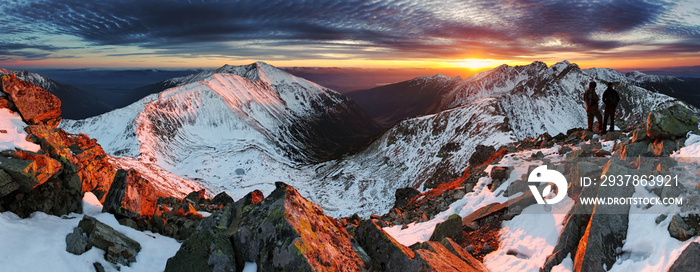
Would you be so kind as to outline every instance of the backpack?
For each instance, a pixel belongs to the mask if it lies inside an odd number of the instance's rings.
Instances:
[[[587,90],[585,94],[584,93],[584,98],[587,106],[590,107],[594,106],[598,106],[599,97],[594,90]]]

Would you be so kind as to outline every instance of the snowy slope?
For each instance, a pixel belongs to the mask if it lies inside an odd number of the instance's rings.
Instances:
[[[172,80],[171,84],[181,85],[147,97],[129,106],[97,117],[77,121],[65,120],[63,126],[68,131],[85,133],[98,139],[108,153],[118,156],[134,157],[152,169],[161,168],[183,178],[199,182],[214,193],[226,191],[237,199],[255,188],[270,193],[274,181],[286,181],[334,216],[358,213],[364,216],[384,213],[393,205],[395,189],[409,186],[420,189],[458,177],[467,166],[469,158],[478,144],[498,146],[546,132],[555,135],[576,127],[586,127],[585,110],[580,97],[589,81],[599,82],[598,92],[602,94],[605,87],[603,81],[621,82],[618,89],[623,97],[617,119],[632,122],[642,121],[647,112],[677,100],[636,86],[639,75],[632,77],[607,69],[580,70],[575,64],[564,61],[549,67],[539,61],[526,66],[504,66],[463,79],[440,76],[417,78],[410,85],[428,84],[441,87],[436,102],[427,109],[436,113],[402,121],[391,128],[368,147],[355,155],[340,157],[341,152],[328,152],[369,134],[372,129],[367,123],[365,116],[343,97],[314,83],[290,75],[262,62],[244,66],[225,66],[219,69]],[[357,136],[344,137],[357,128],[365,131]]]
[[[147,97],[127,107],[85,120],[65,120],[61,126],[69,132],[82,132],[97,139],[107,152],[115,156],[127,156],[120,161],[121,165],[140,166],[131,158],[137,158],[141,166],[152,169],[161,168],[183,178],[199,182],[215,193],[226,191],[236,199],[255,189],[263,189],[266,193],[272,190],[274,181],[285,181],[305,192],[316,191],[309,186],[309,181],[314,175],[309,165],[341,156],[376,131],[376,127],[355,104],[335,92],[303,79],[295,77],[264,63],[236,67],[224,66],[216,73],[195,75],[179,82],[185,84]]]
[[[485,256],[484,264],[491,271],[539,271],[556,245],[563,228],[563,222],[575,202],[567,196],[563,201],[556,205],[550,210],[544,210],[545,206],[534,204],[524,209],[522,213],[509,220],[504,220],[498,234],[499,248]],[[670,216],[659,222],[655,222],[660,215],[697,213],[697,205],[631,205],[629,213],[629,226],[624,244],[616,262],[608,271],[667,271],[688,244],[700,241],[700,237],[693,237],[686,241],[679,241],[669,235]],[[542,165],[545,158],[551,165],[557,165],[566,161],[566,155],[557,153],[560,146],[556,145],[552,148],[536,149],[508,154],[498,162],[483,170],[488,173],[493,166],[507,166],[513,168],[509,178],[492,192],[487,186],[494,181],[487,175],[479,179],[473,191],[453,203],[445,210],[429,221],[409,224],[405,226],[397,225],[383,229],[404,246],[410,246],[417,242],[429,241],[436,225],[448,219],[449,215],[456,214],[464,217],[491,203],[501,203],[522,195],[518,193],[507,198],[502,194],[508,186],[528,173],[532,166]],[[697,182],[695,174],[700,167],[697,160],[689,162],[686,159],[700,156],[700,136],[691,134],[684,147],[673,156],[680,164],[672,169],[671,175],[677,175],[687,190],[682,196],[687,199],[695,199],[698,193],[694,189]],[[573,271],[573,258],[570,256],[551,271]],[[657,197],[643,186],[637,186],[633,197]],[[613,148],[615,141],[600,141],[601,145],[610,152]],[[541,151],[546,157],[542,160],[532,160],[531,155]],[[574,149],[581,148],[575,145]]]
[[[348,215],[344,210],[355,211],[362,215],[386,213],[394,204],[394,193],[396,189],[406,187],[423,188],[426,183],[445,181],[459,177],[468,165],[468,161],[478,144],[500,146],[515,141],[515,136],[503,125],[505,117],[497,112],[495,101],[488,99],[433,115],[406,120],[396,125],[364,151],[339,162],[330,162],[316,167],[318,187],[323,187],[312,200],[322,204],[325,210]]]

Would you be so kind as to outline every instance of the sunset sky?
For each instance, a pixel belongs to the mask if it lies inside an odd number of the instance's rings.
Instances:
[[[0,67],[11,68],[54,67],[217,67],[225,64],[240,65],[260,60],[278,66],[389,67],[426,67],[433,68],[456,67],[492,67],[504,63],[512,65],[525,64],[538,60],[551,64],[566,59],[582,67],[647,68],[700,65],[700,1],[570,1],[523,0],[431,1],[409,0],[369,1],[259,1],[162,0],[102,1],[68,0],[9,0],[0,5]]]

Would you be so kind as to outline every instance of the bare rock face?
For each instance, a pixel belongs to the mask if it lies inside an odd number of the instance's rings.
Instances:
[[[262,271],[284,271],[290,268],[302,271],[361,271],[364,264],[359,255],[354,251],[350,236],[337,220],[323,214],[322,209],[316,204],[310,202],[304,198],[292,187],[277,181],[276,188],[269,196],[259,203],[243,210],[243,214],[238,224],[230,230],[239,266],[246,262],[258,262],[258,269]]]
[[[157,190],[135,170],[132,169],[127,171],[119,169],[116,174],[104,201],[103,206],[103,212],[108,212],[122,217],[137,218],[144,216],[150,216],[154,215],[158,197],[168,197]]]
[[[46,155],[18,150],[16,151],[4,151],[0,156],[0,202],[0,212],[11,211],[23,218],[27,217],[37,210],[54,215],[61,215],[82,210],[82,192],[80,188],[80,179],[70,164],[64,164]]]
[[[655,140],[661,140],[676,137],[684,137],[687,132],[697,130],[699,121],[696,115],[689,109],[683,105],[679,104],[675,104],[670,107],[652,112],[648,115],[646,128],[648,137]]]
[[[681,254],[667,271],[672,272],[684,272],[697,271],[697,267],[700,260],[700,243],[692,242],[685,248]]]
[[[165,271],[171,272],[206,271],[236,271],[236,254],[227,231],[239,222],[245,207],[259,203],[263,199],[262,192],[256,190],[250,193],[238,201],[226,206],[203,220],[199,225],[196,232],[185,241],[174,257],[169,259],[166,266]],[[230,197],[221,194],[217,197],[222,198]]]
[[[56,96],[41,88],[32,84],[19,79],[14,75],[6,75],[2,77],[2,88],[3,92],[7,93],[22,117],[28,124],[46,124],[55,127],[60,123],[61,119],[60,117],[61,113],[61,101]]]

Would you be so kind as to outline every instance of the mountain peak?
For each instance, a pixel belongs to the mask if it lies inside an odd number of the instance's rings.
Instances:
[[[0,74],[9,74],[13,72],[11,71],[6,69],[0,68]]]

